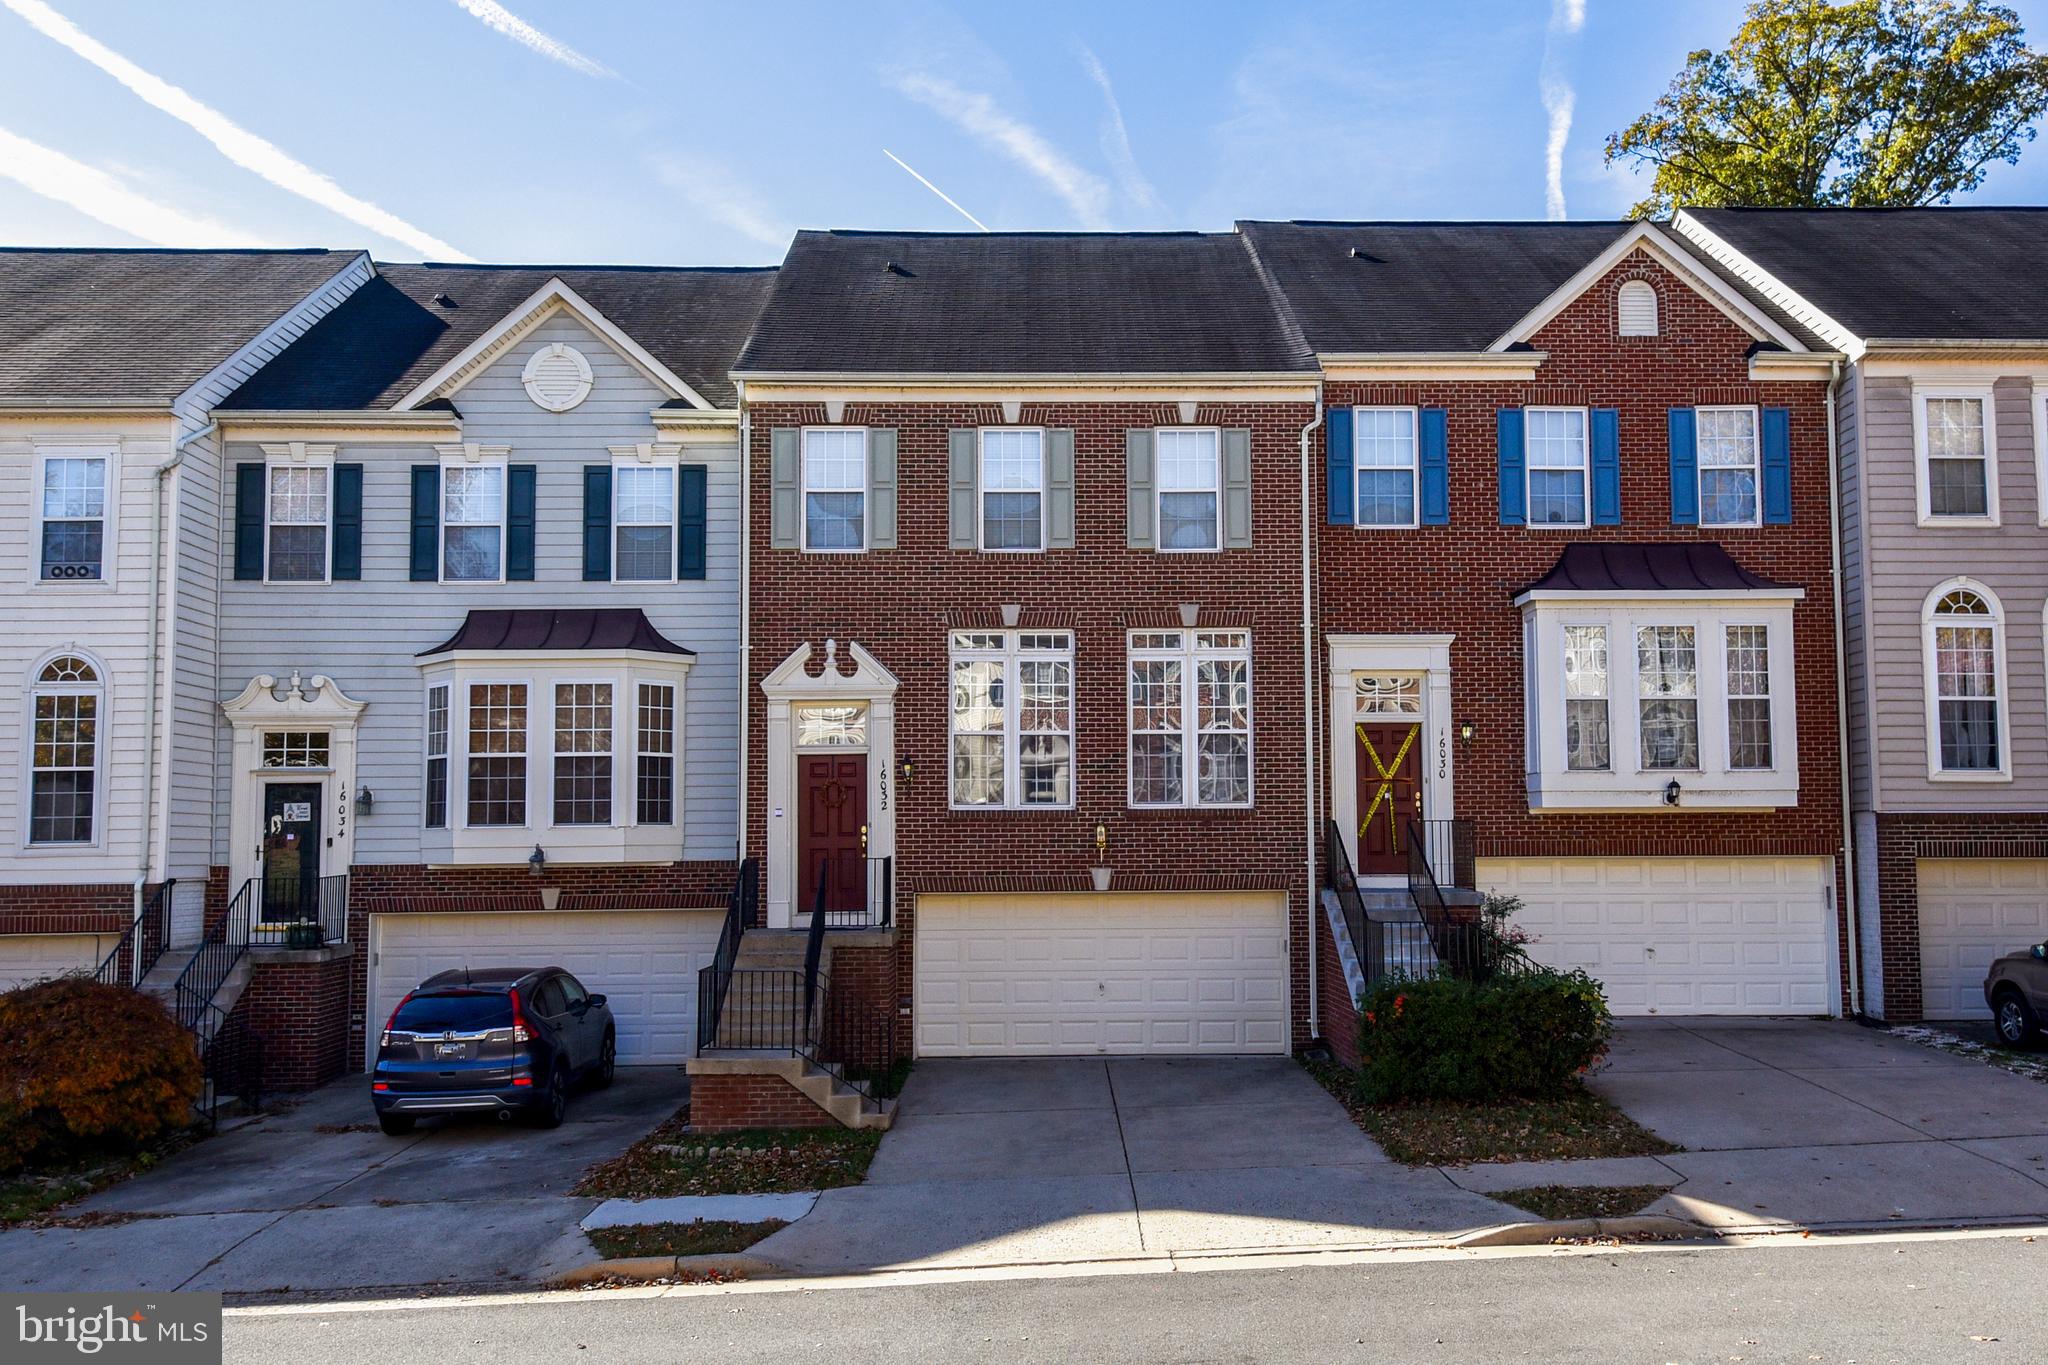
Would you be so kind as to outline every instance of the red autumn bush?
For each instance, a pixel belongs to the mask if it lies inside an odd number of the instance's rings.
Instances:
[[[142,1144],[190,1122],[192,1107],[202,1091],[202,1074],[193,1039],[155,999],[124,986],[105,985],[86,977],[63,977],[0,993],[0,1171],[17,1167],[36,1155],[71,1155],[82,1147]]]

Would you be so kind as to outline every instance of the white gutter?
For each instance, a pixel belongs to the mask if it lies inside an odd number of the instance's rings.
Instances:
[[[1860,934],[1857,876],[1854,853],[1852,757],[1849,746],[1847,708],[1846,643],[1843,561],[1838,479],[1837,396],[1843,377],[1842,361],[1830,361],[1831,375],[1825,399],[1828,448],[1828,480],[1830,507],[1832,597],[1836,654],[1836,684],[1844,898],[1842,904],[1846,934],[1850,1016],[1859,1019],[1862,1014],[1862,985],[1860,977]]]
[[[1316,521],[1312,499],[1311,438],[1324,421],[1323,389],[1317,385],[1315,416],[1301,431],[1302,601],[1301,618],[1304,700],[1304,776],[1306,840],[1305,860],[1308,905],[1309,1033],[1311,1040],[1320,1036],[1317,918],[1323,914],[1316,871],[1321,830],[1317,817],[1318,804],[1317,662],[1313,600],[1313,538]]]
[[[738,591],[739,632],[737,658],[740,745],[737,779],[738,798],[737,859],[744,862],[748,820],[750,734],[749,730],[750,618],[750,450],[751,416],[747,405],[745,380],[735,381],[738,419],[737,465],[740,488]]]

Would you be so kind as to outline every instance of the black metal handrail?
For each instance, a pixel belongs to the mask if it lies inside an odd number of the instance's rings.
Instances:
[[[168,943],[172,893],[177,879],[169,879],[160,884],[144,906],[141,915],[131,923],[113,949],[98,966],[94,977],[103,984],[139,985],[161,957]]]
[[[812,922],[822,918],[827,929],[855,929],[887,927],[893,920],[893,857],[863,857],[860,904],[835,903],[835,895],[828,879],[834,861],[828,858],[821,866],[818,893],[814,898],[811,914]]]
[[[259,879],[259,893],[263,902],[251,926],[255,942],[262,946],[302,949],[347,941],[348,898],[349,878],[345,873],[318,878],[309,897],[300,883],[289,884],[293,894],[280,898],[277,887]]]
[[[1420,848],[1438,888],[1448,887],[1463,890],[1476,889],[1476,825],[1470,818],[1409,820],[1407,830],[1410,854]]]
[[[1341,827],[1333,820],[1325,820],[1325,887],[1335,894],[1354,950],[1363,968],[1367,962],[1368,917],[1344,841]],[[1367,981],[1373,978],[1368,970]]]
[[[180,1025],[198,1035],[207,1010],[237,964],[249,949],[254,918],[259,909],[258,882],[252,878],[241,886],[222,918],[205,934],[199,948],[176,981],[173,994],[174,1010]]]
[[[1483,981],[1503,970],[1512,970],[1519,962],[1484,919],[1476,896],[1453,913],[1435,871],[1431,838],[1418,821],[1409,823],[1408,887],[1427,933],[1430,947],[1443,969],[1466,980]],[[1449,827],[1436,845],[1449,861],[1445,865],[1455,867],[1459,842],[1469,849],[1474,842],[1468,821],[1431,822]],[[1468,891],[1470,887],[1453,888]]]
[[[812,1016],[821,959],[823,939],[828,920],[827,903],[830,883],[831,863],[829,859],[820,865],[818,882],[808,929],[803,972],[803,1008],[805,1025],[808,1029]]]
[[[727,912],[712,963],[699,971],[697,1050],[701,1052],[710,1046],[719,1032],[722,1014],[733,975],[741,941],[752,919],[758,901],[759,869],[757,859],[742,860],[728,893]]]
[[[699,1034],[699,1050],[773,1053],[805,1058],[848,1088],[873,1098],[873,1078],[886,1074],[896,1057],[896,1018],[892,1002],[858,991],[835,991],[828,972],[786,968],[739,969],[728,975],[722,1009],[707,1031]]]
[[[208,1003],[200,1013],[201,1028],[195,1029],[205,1086],[199,1106],[210,1128],[216,1128],[224,1096],[232,1095],[252,1111],[260,1107],[264,1074],[265,1051],[262,1037],[248,1026],[245,1017],[232,1012],[224,1013],[218,1005]]]

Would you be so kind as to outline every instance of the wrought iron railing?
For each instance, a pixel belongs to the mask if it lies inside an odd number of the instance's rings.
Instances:
[[[1407,827],[1408,850],[1411,855],[1418,850],[1422,852],[1432,876],[1439,888],[1451,888],[1468,891],[1476,888],[1476,825],[1471,819],[1454,819],[1409,820]]]
[[[259,877],[258,888],[261,904],[251,930],[258,946],[300,949],[347,941],[349,879],[346,873],[323,877],[309,883],[292,880],[270,881]]]
[[[240,1014],[222,1011],[218,1005],[208,1003],[201,1012],[201,1028],[195,1030],[200,1051],[204,1087],[199,1108],[210,1128],[216,1128],[225,1099],[232,1096],[253,1112],[261,1106],[265,1058],[264,1042]]]
[[[1480,901],[1470,886],[1452,888],[1467,893],[1455,907],[1446,899],[1431,856],[1432,839],[1419,821],[1409,824],[1408,888],[1427,933],[1429,945],[1442,968],[1463,979],[1483,981],[1500,972],[1521,968],[1522,956],[1503,941],[1482,912]],[[1459,843],[1469,849],[1474,842],[1469,821],[1430,822],[1451,827],[1438,836],[1438,845],[1448,860],[1445,865],[1454,867]]]
[[[853,929],[885,927],[893,921],[893,858],[883,856],[862,858],[858,892],[845,882],[833,884],[834,861],[828,860],[820,865],[818,882],[811,906],[811,919],[814,924],[822,918],[827,929]],[[844,868],[850,857],[837,860],[837,867]]]
[[[145,903],[140,917],[133,921],[112,950],[96,969],[95,978],[103,984],[139,985],[161,957],[168,942],[173,890],[176,878],[161,883]]]
[[[710,1041],[717,1036],[741,942],[758,906],[759,866],[756,859],[742,860],[729,891],[726,916],[712,963],[699,971],[697,1044],[699,1052],[715,1044]]]
[[[893,1002],[859,989],[835,989],[828,972],[785,968],[738,969],[727,975],[721,1010],[698,1037],[699,1051],[760,1052],[803,1057],[852,1090],[872,1098],[874,1078],[887,1073],[896,1056],[896,1016]]]
[[[203,936],[200,947],[178,978],[173,990],[174,1012],[180,1024],[200,1037],[204,1053],[206,1040],[201,1031],[207,1009],[212,1006],[217,993],[250,947],[253,923],[259,907],[258,880],[246,881],[230,902],[225,915]]]

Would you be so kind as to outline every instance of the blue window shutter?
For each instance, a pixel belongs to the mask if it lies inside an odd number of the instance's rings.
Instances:
[[[535,576],[535,534],[537,467],[529,464],[509,466],[507,482],[508,496],[506,575],[507,581],[532,581]]]
[[[1590,414],[1591,501],[1591,524],[1598,526],[1620,525],[1621,520],[1621,494],[1618,410],[1611,408],[1594,408]]]
[[[684,465],[679,468],[677,541],[678,549],[677,578],[684,580],[704,580],[707,575],[707,467],[703,465]]]
[[[1355,523],[1356,507],[1353,426],[1353,410],[1348,407],[1331,408],[1326,417],[1326,474],[1327,496],[1326,518],[1329,525],[1351,525]]]
[[[336,580],[361,580],[363,465],[358,462],[334,465],[333,539],[331,577]]]
[[[1449,524],[1448,481],[1447,412],[1440,408],[1423,408],[1419,415],[1420,524],[1436,526]]]
[[[1790,414],[1788,408],[1764,408],[1761,415],[1762,465],[1762,519],[1765,525],[1789,525],[1792,520]]]
[[[265,487],[265,465],[260,462],[249,462],[236,465],[236,493],[234,563],[233,577],[237,580],[259,581],[264,577]]]
[[[410,580],[431,582],[439,579],[439,534],[440,470],[438,465],[413,465],[411,476]]]
[[[585,465],[584,470],[583,581],[608,581],[611,577],[611,541],[612,471],[610,465]]]
[[[1697,525],[1699,520],[1696,436],[1696,411],[1691,408],[1672,408],[1668,414],[1671,518],[1673,525]]]
[[[1501,525],[1526,526],[1525,424],[1524,413],[1521,408],[1505,408],[1497,411],[1497,456],[1499,519]]]

